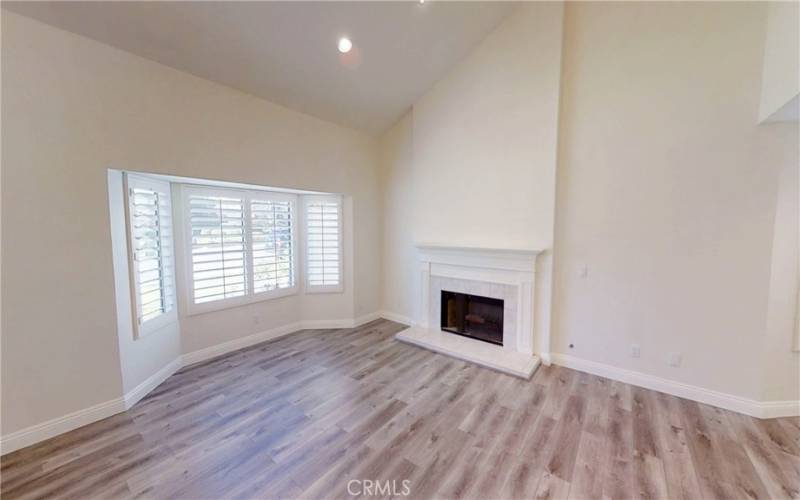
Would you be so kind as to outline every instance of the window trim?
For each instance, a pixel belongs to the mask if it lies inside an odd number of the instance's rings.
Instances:
[[[190,184],[180,184],[180,217],[184,274],[184,293],[187,316],[202,314],[299,294],[300,290],[299,282],[302,278],[298,260],[300,249],[298,233],[298,196],[294,194],[262,190],[251,190]],[[221,196],[239,196],[243,202],[243,213],[245,232],[245,258],[246,290],[245,295],[196,304],[194,300],[193,266],[192,255],[192,234],[191,217],[189,200],[192,195]],[[294,285],[290,287],[254,293],[253,276],[253,256],[251,230],[251,203],[254,199],[261,200],[290,201],[293,216],[291,229],[292,247],[292,265],[294,269]]]
[[[343,243],[345,238],[343,214],[344,196],[336,194],[330,194],[328,195],[304,195],[303,198],[302,222],[304,234],[304,263],[303,272],[304,293],[311,294],[340,293],[344,292],[344,247]],[[338,210],[339,238],[338,242],[339,268],[339,283],[335,285],[313,285],[309,283],[309,253],[307,219],[307,213],[308,205],[315,201],[320,202],[336,202]]]
[[[175,239],[176,227],[173,213],[174,209],[170,183],[147,176],[123,172],[123,184],[125,223],[127,255],[128,261],[129,288],[131,296],[131,308],[134,339],[143,338],[173,323],[178,321],[178,296],[176,278],[177,271],[175,258],[176,246]],[[138,265],[134,255],[132,216],[132,200],[129,192],[134,186],[166,193],[169,198],[170,217],[172,225],[171,232],[171,242],[172,252],[167,263],[172,267],[171,280],[161,282],[163,287],[171,287],[174,302],[172,308],[168,311],[142,323],[139,320],[140,297],[138,279]]]

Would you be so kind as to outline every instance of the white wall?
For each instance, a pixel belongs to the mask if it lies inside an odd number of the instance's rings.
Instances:
[[[795,99],[794,106],[797,107],[797,97],[800,92],[800,3],[796,1],[773,1],[768,3],[767,20],[764,48],[762,82],[759,121],[766,120],[781,109],[789,102]],[[796,111],[793,119],[797,121]]]
[[[563,7],[562,3],[534,3],[522,5],[476,47],[472,53],[415,104],[413,113],[414,237],[417,242],[482,247],[542,249],[552,248],[555,190],[555,165]]]
[[[2,430],[4,434],[121,396],[123,386],[114,299],[114,285],[106,169],[111,168],[342,193],[349,197],[353,214],[353,256],[359,257],[359,267],[344,293],[303,303],[298,297],[255,304],[214,314],[181,317],[183,351],[187,352],[298,320],[301,309],[313,319],[335,313],[349,319],[358,311],[374,312],[379,304],[379,238],[373,233],[380,223],[376,148],[373,140],[365,134],[327,123],[157,64],[70,33],[65,32],[3,10],[2,21],[3,150],[2,349]]]
[[[775,136],[773,129],[757,128],[766,5],[755,3],[577,3],[567,5],[566,13],[555,254],[554,351],[595,362],[757,400],[764,394],[762,374],[771,360],[762,358],[765,339],[776,196],[781,164],[764,155],[765,143],[787,156],[798,148],[796,124]],[[780,391],[770,391],[771,399],[800,399],[789,383]],[[684,358],[679,369],[667,366],[669,352],[681,352]],[[630,357],[632,343],[641,344],[641,358]],[[786,368],[774,377],[797,377],[797,372]],[[589,266],[588,278],[579,277],[584,264]]]

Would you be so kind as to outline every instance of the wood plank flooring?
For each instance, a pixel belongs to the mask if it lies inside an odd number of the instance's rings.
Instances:
[[[800,498],[800,418],[760,420],[559,367],[541,367],[528,382],[392,340],[402,326],[382,319],[355,329],[304,331],[180,370],[129,411],[2,457],[0,472],[1,498],[347,498],[350,479],[381,481],[365,493],[365,483],[350,483],[351,491],[366,497],[403,497],[403,479],[408,481],[409,498],[731,498]]]

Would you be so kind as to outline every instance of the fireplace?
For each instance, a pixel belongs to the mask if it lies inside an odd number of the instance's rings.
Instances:
[[[523,250],[480,248],[450,247],[431,245],[418,245],[421,275],[419,291],[420,304],[419,313],[414,325],[396,334],[398,340],[520,377],[528,380],[540,363],[540,358],[534,354],[534,282],[538,250]]]
[[[503,345],[504,300],[499,299],[441,290],[441,330],[498,345]]]

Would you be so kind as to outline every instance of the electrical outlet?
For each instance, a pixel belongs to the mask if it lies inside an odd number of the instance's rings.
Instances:
[[[253,325],[259,325],[260,323],[260,317],[257,315],[255,315],[252,317]]]
[[[632,344],[631,347],[631,356],[635,358],[639,358],[641,353],[639,344]]]
[[[669,365],[673,367],[677,367],[680,366],[682,360],[682,356],[680,352],[674,352],[669,354]]]
[[[588,265],[584,264],[581,269],[580,274],[580,278],[585,279],[587,279],[589,270],[588,269]]]

